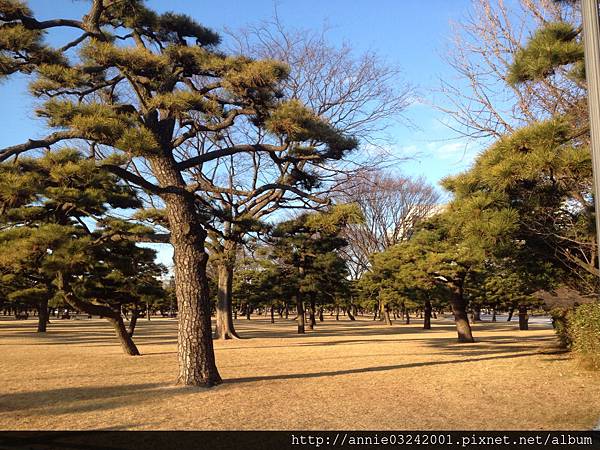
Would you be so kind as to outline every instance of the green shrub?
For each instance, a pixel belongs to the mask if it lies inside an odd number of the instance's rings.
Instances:
[[[600,370],[600,302],[581,305],[567,315],[567,320],[568,336],[572,341],[571,347],[578,355],[586,366],[596,370]]]
[[[569,309],[561,308],[553,308],[550,312],[552,319],[553,326],[558,337],[560,342],[561,347],[569,349],[572,343],[572,339],[569,333],[568,321]]]

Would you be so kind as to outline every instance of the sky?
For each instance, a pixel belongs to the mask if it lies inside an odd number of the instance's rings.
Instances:
[[[396,169],[407,175],[423,176],[435,185],[442,177],[457,173],[468,168],[478,150],[477,145],[460,138],[443,123],[449,119],[432,105],[442,100],[432,92],[440,85],[440,79],[448,80],[456,76],[443,59],[451,34],[450,23],[466,16],[470,8],[470,0],[429,0],[425,2],[414,0],[379,0],[375,1],[319,0],[263,0],[220,2],[203,2],[188,0],[148,0],[148,5],[159,12],[169,11],[184,12],[206,26],[220,33],[226,28],[234,30],[272,18],[275,10],[285,26],[318,29],[325,25],[329,27],[328,38],[333,45],[349,44],[358,54],[365,51],[373,51],[386,60],[401,67],[404,80],[417,88],[420,99],[406,109],[405,117],[412,125],[399,124],[390,130],[393,140],[389,150],[396,155],[408,159]],[[28,96],[25,80],[17,78],[0,84],[0,123],[4,124],[0,136],[0,148],[22,142],[31,137],[45,136],[42,120],[35,119],[30,108],[36,101]],[[40,20],[61,17],[81,17],[88,3],[84,1],[62,0],[30,0],[29,4]],[[160,260],[168,260],[168,250],[161,248]]]

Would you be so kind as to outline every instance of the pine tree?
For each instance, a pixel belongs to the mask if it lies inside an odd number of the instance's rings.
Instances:
[[[303,214],[294,219],[281,223],[275,227],[271,234],[271,242],[273,247],[272,256],[283,265],[294,268],[298,282],[295,293],[298,325],[298,333],[302,335],[305,331],[304,317],[305,313],[305,298],[308,297],[311,329],[315,327],[316,321],[315,314],[317,297],[324,292],[328,292],[334,296],[339,293],[347,294],[348,274],[346,264],[336,251],[347,244],[346,240],[340,236],[343,227],[350,223],[357,223],[363,219],[356,205],[350,204],[333,206],[329,211],[319,213]]]
[[[58,20],[38,21],[22,0],[5,0],[0,5],[0,20],[4,22],[0,50],[2,75],[18,72],[32,75],[31,92],[45,101],[37,112],[55,131],[44,138],[0,149],[0,161],[34,149],[45,148],[66,140],[83,139],[94,143],[91,154],[100,170],[111,172],[163,202],[173,248],[179,323],[178,336],[179,382],[185,385],[211,386],[222,382],[214,358],[211,328],[211,309],[206,268],[208,257],[205,246],[212,215],[220,213],[206,204],[204,193],[220,188],[201,174],[222,158],[261,154],[279,167],[292,167],[289,175],[308,182],[311,177],[305,166],[306,161],[323,162],[342,158],[357,145],[356,141],[340,133],[296,100],[282,100],[278,86],[288,73],[288,67],[275,61],[225,55],[215,50],[220,37],[186,15],[170,13],[158,14],[145,7],[142,0],[92,0],[89,12],[79,20]],[[190,155],[191,143],[199,133],[208,133],[219,143],[225,131],[235,123],[244,121],[259,124],[273,138],[270,143],[247,142],[201,149]],[[43,41],[43,30],[67,27],[80,31],[80,36],[55,50]],[[140,174],[136,166],[149,167],[149,173]]]
[[[121,314],[121,306],[135,301],[143,292],[143,284],[156,283],[147,279],[159,276],[161,268],[154,263],[154,251],[137,247],[134,240],[142,235],[151,234],[149,229],[107,216],[108,208],[135,208],[141,206],[134,191],[119,182],[115,176],[96,169],[95,162],[85,158],[77,150],[63,149],[35,159],[21,158],[14,163],[0,163],[0,220],[3,226],[0,236],[2,247],[0,254],[0,266],[4,279],[11,278],[10,299],[36,304],[39,312],[38,331],[46,331],[49,301],[63,301],[79,311],[107,318],[113,325],[126,353],[136,356],[139,352],[125,330]]]

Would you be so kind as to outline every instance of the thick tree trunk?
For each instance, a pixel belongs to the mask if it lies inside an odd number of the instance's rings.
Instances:
[[[48,304],[48,298],[46,297],[39,300],[37,304],[38,318],[37,332],[43,333],[46,332],[47,323],[49,323]]]
[[[137,307],[135,307],[132,312],[131,320],[130,320],[127,331],[129,336],[132,337],[134,334],[139,314]]]
[[[133,341],[131,336],[126,328],[122,318],[120,314],[118,314],[113,317],[108,317],[109,322],[112,324],[116,334],[118,338],[122,348],[126,354],[133,356],[139,356],[140,354],[136,346]]]
[[[456,286],[453,286],[453,292],[451,302],[453,312],[458,336],[458,341],[462,343],[473,343],[474,341],[466,310],[466,302],[463,295],[462,283]]]
[[[232,298],[233,274],[233,266],[227,261],[222,261],[217,265],[218,279],[218,287],[216,309],[216,318],[215,339],[227,340],[228,339],[239,339],[239,336],[235,330],[233,321]],[[227,252],[223,257],[225,258],[229,257]]]
[[[199,221],[193,199],[185,198],[181,196],[167,196],[166,201],[171,233],[171,240],[174,250],[174,259],[175,284],[178,312],[178,351],[179,371],[178,384],[209,387],[220,383],[221,379],[216,366],[213,345],[211,321],[211,309],[206,268],[208,257],[204,245],[206,234]]]
[[[298,331],[297,329],[298,334],[304,334],[305,332],[305,315],[303,303],[301,294],[299,292],[296,296],[297,321]]]
[[[211,308],[206,268],[208,257],[205,248],[206,231],[203,226],[198,212],[194,195],[186,191],[186,184],[171,153],[170,143],[173,129],[175,125],[173,119],[166,119],[152,124],[160,133],[164,150],[157,156],[150,158],[152,171],[161,186],[170,190],[161,196],[165,203],[174,255],[175,288],[178,308],[178,355],[179,369],[178,384],[209,387],[222,382],[216,366],[213,345],[211,319]]]
[[[408,308],[405,308],[405,324],[409,325],[410,323],[410,312]]]
[[[527,313],[528,309],[526,305],[519,305],[519,329],[523,331],[529,329],[528,327],[528,323],[529,317]]]
[[[275,323],[274,314],[274,305],[271,305],[270,308],[270,321],[273,325]]]
[[[426,329],[431,329],[431,322],[432,308],[430,300],[426,300],[424,306],[424,323],[423,328]]]

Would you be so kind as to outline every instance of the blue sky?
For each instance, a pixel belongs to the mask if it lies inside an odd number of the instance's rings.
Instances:
[[[417,128],[399,125],[392,130],[394,140],[393,153],[412,158],[398,169],[405,173],[426,176],[433,184],[446,175],[455,173],[468,167],[476,150],[473,145],[468,146],[466,141],[454,139],[455,135],[441,123],[445,117],[428,103],[442,100],[429,91],[439,86],[439,79],[455,76],[442,59],[450,35],[449,22],[465,16],[469,9],[470,0],[431,0],[424,2],[413,0],[380,0],[376,2],[331,0],[327,1],[259,0],[232,2],[199,2],[188,0],[149,0],[148,5],[160,11],[170,10],[187,13],[205,25],[222,32],[225,28],[235,29],[270,19],[276,7],[283,24],[294,27],[319,29],[325,24],[330,27],[329,38],[334,44],[349,43],[357,52],[373,50],[392,63],[399,64],[406,80],[417,87],[424,101],[416,103],[406,111],[406,115]],[[13,80],[0,84],[1,109],[0,119],[4,126],[0,138],[0,146],[16,144],[32,136],[42,136],[44,132],[41,121],[35,119],[30,111],[34,101],[26,95],[26,82]],[[44,19],[62,16],[78,17],[85,10],[86,2],[67,0],[30,0],[29,4],[39,17]]]
[[[448,79],[455,76],[443,60],[443,55],[449,42],[451,21],[456,21],[468,13],[470,0],[429,0],[425,2],[414,0],[343,1],[339,0],[318,1],[314,0],[262,0],[223,2],[200,2],[188,0],[148,0],[148,5],[159,11],[171,10],[185,13],[218,32],[225,28],[234,29],[272,18],[276,7],[280,19],[286,26],[319,29],[325,24],[330,27],[329,38],[333,44],[347,43],[359,52],[373,50],[390,62],[400,64],[405,80],[417,87],[423,99],[407,109],[406,116],[416,127],[397,125],[392,131],[394,140],[393,153],[412,158],[397,169],[409,175],[423,175],[434,184],[441,178],[467,168],[478,148],[459,138],[441,122],[446,118],[430,104],[440,100],[430,91],[439,86],[439,78]],[[31,106],[35,101],[28,96],[24,80],[13,79],[0,84],[0,120],[4,127],[0,135],[0,147],[19,143],[33,136],[42,136],[45,132],[40,121],[33,117]],[[30,0],[29,4],[41,20],[56,17],[80,17],[88,3],[84,1],[60,0]],[[160,259],[165,261],[169,260],[167,249],[162,249]]]

